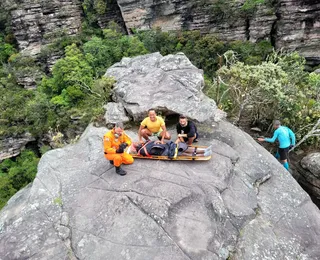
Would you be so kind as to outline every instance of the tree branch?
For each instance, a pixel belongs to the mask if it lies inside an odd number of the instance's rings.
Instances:
[[[81,87],[87,90],[92,94],[97,96],[101,98],[102,97],[101,94],[98,93],[92,90],[87,84],[83,82],[78,80],[74,80],[74,82],[78,83],[80,87]]]
[[[311,137],[315,137],[320,136],[320,134],[317,133],[320,133],[320,129],[316,129],[320,126],[320,120],[319,118],[317,122],[313,127],[299,142],[291,149],[290,150],[289,152],[293,150],[299,146],[305,141],[309,138]]]

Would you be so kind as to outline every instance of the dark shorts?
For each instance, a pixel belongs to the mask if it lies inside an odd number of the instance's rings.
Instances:
[[[189,138],[187,137],[183,137],[184,141],[187,142],[188,142]],[[196,138],[194,139],[198,139],[198,133],[196,133]]]
[[[280,160],[287,160],[288,158],[288,153],[290,149],[290,147],[286,147],[288,148],[278,148],[278,151],[280,156]]]

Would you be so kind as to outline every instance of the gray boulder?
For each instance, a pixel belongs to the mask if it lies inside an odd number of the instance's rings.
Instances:
[[[5,138],[1,140],[0,141],[0,162],[5,159],[7,159],[18,156],[25,147],[29,142],[35,141],[35,140],[34,136],[33,138],[30,133],[26,133],[18,137],[14,137],[16,138],[11,137]]]
[[[320,178],[320,154],[319,152],[317,153],[312,153],[308,155],[301,160],[301,164],[303,168],[308,170],[317,177]]]
[[[153,108],[163,112],[165,114],[182,113],[190,118],[199,122],[204,122],[208,120],[219,120],[225,116],[222,111],[218,110],[214,101],[203,94],[202,89],[204,86],[203,71],[194,66],[182,52],[175,55],[168,55],[164,57],[159,53],[154,53],[132,58],[123,58],[120,62],[115,64],[107,70],[106,76],[113,76],[117,81],[114,90],[114,100],[122,104],[129,115],[136,121],[143,119],[147,110]]]
[[[118,175],[103,155],[102,138],[107,129],[89,126],[78,143],[47,152],[40,161],[36,178],[33,184],[17,193],[0,213],[0,259],[129,259],[134,260],[157,259],[191,260],[208,259],[212,260],[229,259],[245,260],[254,259],[319,259],[320,251],[320,212],[307,195],[287,171],[265,150],[250,137],[231,124],[221,121],[206,129],[207,138],[202,140],[202,144],[212,144],[213,154],[211,161],[164,161],[136,160],[133,165],[125,166],[129,174],[124,177]],[[136,139],[136,134],[128,130],[129,135]]]
[[[297,178],[299,182],[308,192],[310,194],[313,196],[313,200],[320,208],[320,153],[315,152],[317,153],[312,153],[304,157],[300,162],[301,167],[297,166],[298,173]]]
[[[121,103],[109,102],[108,104],[104,106],[104,107],[106,111],[104,116],[106,124],[108,128],[112,128],[114,124],[118,122],[122,122],[123,124],[127,124],[130,120],[130,119],[126,114],[126,112],[122,104]]]

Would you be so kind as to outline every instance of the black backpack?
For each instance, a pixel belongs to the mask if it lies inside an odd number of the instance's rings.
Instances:
[[[138,152],[138,155],[146,156],[150,157],[153,155],[163,155],[163,154],[166,149],[166,144],[155,144],[155,141],[149,141],[151,142],[147,142]]]
[[[171,141],[165,144],[155,144],[155,141],[151,141],[147,143],[139,149],[138,154],[139,155],[145,156],[152,157],[152,155],[163,156],[167,156],[171,159],[175,158],[177,154],[177,147],[175,143]]]
[[[168,157],[171,159],[175,158],[177,155],[177,145],[173,142],[171,141],[166,144],[168,147]]]

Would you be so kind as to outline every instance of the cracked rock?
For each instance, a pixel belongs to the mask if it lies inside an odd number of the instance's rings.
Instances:
[[[0,213],[0,259],[47,259],[49,254],[51,259],[130,259],[134,260],[157,259],[192,260],[205,259],[216,260],[235,259],[239,260],[262,259],[266,256],[270,259],[285,259],[292,260],[301,259],[316,260],[319,255],[320,212],[307,195],[278,161],[251,138],[229,123],[222,121],[215,128],[214,132],[199,140],[204,145],[212,145],[213,154],[210,161],[165,161],[135,160],[134,165],[124,166],[128,173],[125,177],[118,176],[104,157],[101,139],[107,129],[89,126],[78,143],[47,152],[40,160],[37,176],[33,184],[17,193]],[[136,137],[136,133],[129,130],[127,134],[132,137]]]
[[[64,226],[68,226],[69,224],[69,216],[67,212],[62,212],[60,222],[60,224]]]
[[[58,233],[59,237],[63,240],[67,240],[69,238],[70,234],[70,229],[68,227],[60,225],[56,225],[55,228]]]
[[[126,113],[125,109],[121,103],[109,102],[108,104],[104,106],[104,107],[106,111],[104,116],[107,127],[111,129],[112,128],[113,128],[115,123],[122,122],[125,126],[125,124],[129,123],[130,119],[126,114]]]
[[[204,95],[202,91],[204,84],[203,71],[195,67],[183,53],[172,55],[163,56],[159,53],[154,53],[132,58],[123,58],[120,62],[115,64],[108,69],[105,75],[114,77],[117,81],[114,90],[114,100],[122,104],[128,114],[136,121],[138,121],[144,118],[148,109],[154,108],[166,115],[171,114],[184,114],[190,118],[199,122],[205,122],[208,120],[214,120],[218,121],[225,117],[225,113],[219,110],[213,100]],[[121,121],[124,116],[120,116]],[[110,116],[107,117],[110,122]]]

